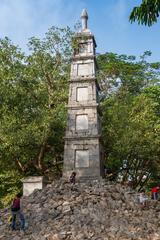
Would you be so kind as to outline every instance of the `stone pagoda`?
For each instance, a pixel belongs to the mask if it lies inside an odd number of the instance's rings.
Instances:
[[[71,61],[71,67],[70,82],[69,91],[68,112],[67,127],[65,137],[64,157],[63,176],[64,178],[68,178],[73,171],[77,173],[76,177],[80,179],[99,179],[103,174],[102,151],[100,140],[100,123],[98,107],[98,96],[99,86],[96,79],[96,58],[95,53],[96,43],[94,37],[90,31],[87,27],[88,15],[86,11],[87,10],[83,10],[81,16],[82,24],[82,28],[80,32],[76,34],[74,38],[75,46],[74,52]]]

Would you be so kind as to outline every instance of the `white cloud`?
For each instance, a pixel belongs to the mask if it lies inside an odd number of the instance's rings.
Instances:
[[[81,10],[84,4],[82,0],[0,0],[0,38],[7,36],[16,44],[20,45],[24,50],[28,39],[33,36],[37,36],[42,37],[49,27],[53,25],[60,26],[67,26],[65,25],[73,26],[78,19]]]

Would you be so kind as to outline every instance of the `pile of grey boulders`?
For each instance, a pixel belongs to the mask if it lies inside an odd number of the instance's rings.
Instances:
[[[22,199],[24,207],[24,213],[29,227],[23,232],[18,230],[16,231],[11,231],[7,222],[2,220],[3,222],[0,226],[0,239],[3,240],[82,240],[135,240],[160,240],[160,202],[151,201],[148,209],[142,209],[137,201],[136,192],[132,191],[129,187],[124,187],[119,184],[115,184],[103,181],[87,181],[84,183],[77,183],[73,186],[62,180],[58,180],[47,186],[42,190],[36,190],[27,198]]]

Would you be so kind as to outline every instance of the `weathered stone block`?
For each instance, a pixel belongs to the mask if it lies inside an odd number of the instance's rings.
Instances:
[[[77,87],[77,95],[76,93],[77,99],[75,100],[80,101],[87,101],[88,99],[88,87]]]
[[[76,130],[83,130],[88,129],[88,115],[87,114],[83,114],[81,115],[76,115]]]
[[[22,179],[23,185],[23,196],[27,196],[31,194],[35,189],[42,189],[46,184],[46,182],[43,176],[31,176],[29,177],[28,177],[24,179]]]
[[[75,164],[75,168],[82,168],[89,167],[89,151],[87,150],[76,150],[76,155]]]

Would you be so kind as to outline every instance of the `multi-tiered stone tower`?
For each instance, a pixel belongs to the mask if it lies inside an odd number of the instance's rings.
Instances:
[[[74,170],[77,174],[77,178],[86,179],[86,178],[97,179],[103,176],[102,151],[101,147],[100,138],[100,123],[98,109],[98,94],[99,88],[98,84],[96,80],[96,59],[95,53],[96,43],[94,37],[90,31],[87,27],[88,14],[84,9],[81,16],[82,24],[82,30],[76,34],[75,39],[75,46],[74,53],[72,57],[71,66],[71,71],[69,91],[68,112],[67,126],[65,138],[64,158],[63,177],[67,179]]]

